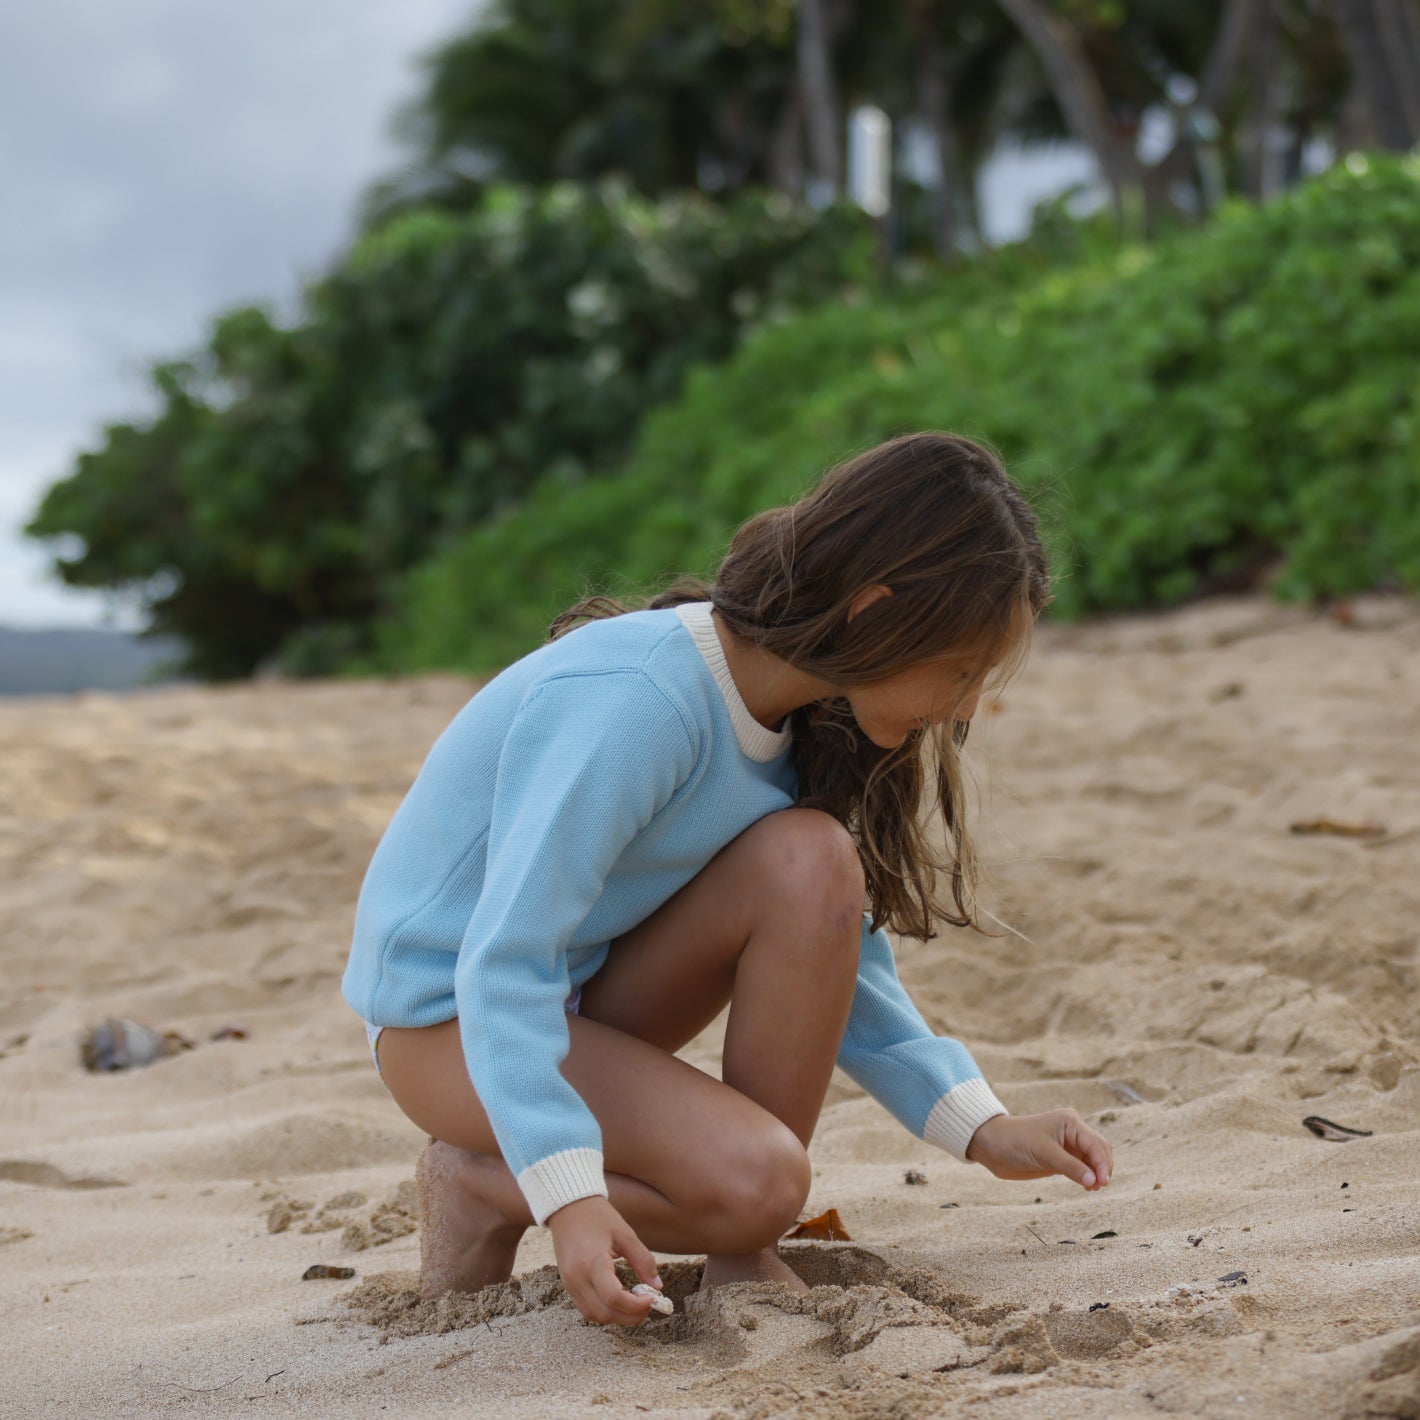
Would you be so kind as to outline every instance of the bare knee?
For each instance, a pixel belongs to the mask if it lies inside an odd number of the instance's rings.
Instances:
[[[709,1223],[715,1239],[710,1251],[730,1253],[752,1252],[772,1244],[794,1225],[808,1196],[811,1183],[811,1169],[806,1151],[789,1128],[774,1120],[748,1138],[742,1138],[732,1150],[717,1151],[715,1178],[707,1180],[706,1195],[699,1205],[701,1216]]]
[[[849,831],[833,817],[819,810],[794,808],[779,812],[759,821],[746,835],[757,835],[755,858],[767,897],[778,906],[789,909],[797,921],[812,923],[824,936],[857,939],[865,897],[865,879],[857,847]]]

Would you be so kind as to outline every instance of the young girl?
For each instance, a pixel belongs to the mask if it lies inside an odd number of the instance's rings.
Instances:
[[[578,1309],[593,1322],[637,1324],[652,1305],[617,1282],[615,1257],[658,1288],[655,1252],[707,1254],[705,1285],[764,1278],[803,1289],[774,1246],[798,1215],[811,1187],[807,1148],[836,1062],[916,1135],[1008,1179],[1063,1174],[1090,1190],[1109,1183],[1111,1148],[1070,1109],[1009,1118],[963,1045],[931,1032],[899,983],[883,926],[927,938],[938,920],[974,926],[973,859],[961,808],[959,752],[988,676],[1020,659],[1048,586],[1034,517],[991,453],[962,437],[921,433],[893,440],[834,469],[800,502],[759,515],[739,529],[711,587],[682,582],[637,613],[594,598],[559,618],[550,641],[484,686],[439,739],[375,853],[361,895],[344,995],[366,1021],[378,1069],[398,1105],[433,1140],[420,1161],[423,1295],[478,1288],[510,1277],[519,1238],[530,1224],[549,1226],[561,1275]],[[721,1083],[674,1057],[729,1002]],[[946,847],[935,846],[917,811],[928,785]]]

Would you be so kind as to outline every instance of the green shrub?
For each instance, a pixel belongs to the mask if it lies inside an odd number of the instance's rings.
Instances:
[[[410,577],[402,612],[383,626],[381,646],[386,665],[493,667],[530,648],[553,613],[593,585],[646,586],[680,570],[710,571],[737,523],[758,509],[791,499],[838,458],[907,429],[949,428],[992,442],[1043,510],[1057,575],[1057,615],[1170,604],[1268,568],[1281,596],[1318,599],[1391,584],[1420,590],[1420,164],[1357,157],[1265,208],[1228,207],[1206,228],[1152,248],[1130,247],[1058,272],[1036,273],[1010,295],[989,278],[946,278],[916,293],[816,311],[760,333],[723,367],[695,371],[677,399],[649,414],[622,473],[584,491],[547,483],[523,509],[454,543]]]
[[[57,564],[70,583],[128,590],[150,606],[155,628],[187,640],[190,668],[207,675],[241,675],[273,657],[294,670],[330,670],[369,649],[371,621],[388,608],[405,572],[449,539],[519,503],[541,479],[568,490],[624,458],[644,410],[673,396],[688,367],[727,356],[743,331],[861,281],[871,272],[872,234],[862,214],[840,208],[809,216],[772,195],[744,193],[724,205],[688,195],[651,204],[611,186],[597,191],[561,184],[539,192],[494,188],[473,213],[415,211],[363,237],[331,274],[309,288],[299,320],[286,328],[261,309],[233,310],[216,321],[207,350],[153,372],[163,411],[150,425],[117,425],[45,499],[29,530],[38,537],[78,536],[84,551]]]

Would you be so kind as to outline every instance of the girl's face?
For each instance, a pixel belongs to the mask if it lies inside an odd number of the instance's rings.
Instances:
[[[847,688],[843,691],[861,731],[876,745],[885,749],[898,748],[913,730],[954,721],[969,721],[977,711],[985,676],[980,667],[953,660],[920,665],[869,685]]]

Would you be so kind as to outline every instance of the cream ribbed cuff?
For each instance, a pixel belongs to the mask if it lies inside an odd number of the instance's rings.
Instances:
[[[528,1202],[537,1225],[541,1226],[550,1215],[565,1205],[585,1197],[608,1196],[603,1170],[603,1156],[600,1151],[589,1148],[575,1148],[551,1155],[530,1166],[517,1175],[517,1181]]]
[[[976,1078],[960,1084],[936,1102],[927,1119],[923,1136],[925,1141],[944,1149],[964,1161],[966,1150],[976,1130],[990,1118],[1008,1113],[984,1079]]]

